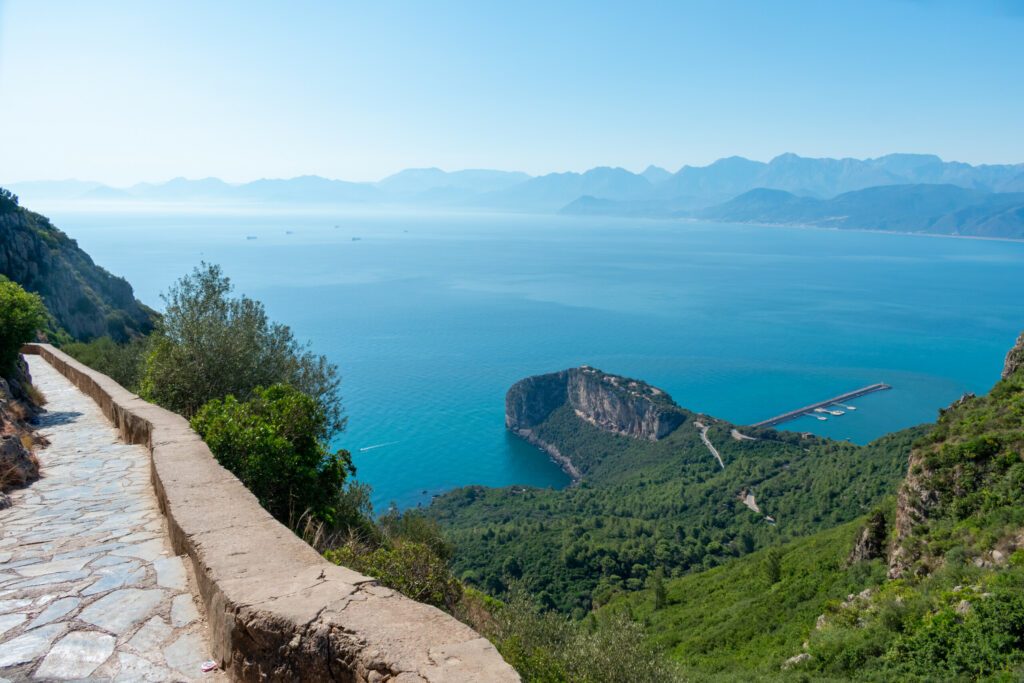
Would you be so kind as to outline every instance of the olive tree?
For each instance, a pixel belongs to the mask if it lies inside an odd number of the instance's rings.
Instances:
[[[235,297],[230,280],[217,265],[203,262],[188,275],[181,278],[162,295],[166,310],[152,341],[141,385],[141,395],[191,419],[206,402],[231,395],[240,401],[249,401],[258,387],[286,384],[310,396],[325,414],[327,439],[343,430],[345,424],[339,395],[340,379],[336,366],[297,341],[288,326],[270,321],[262,303],[243,295]]]

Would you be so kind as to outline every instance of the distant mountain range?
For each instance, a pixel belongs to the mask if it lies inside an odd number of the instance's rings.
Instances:
[[[490,170],[409,169],[373,183],[358,183],[308,176],[286,179],[264,179],[242,184],[229,184],[215,178],[192,180],[177,178],[162,184],[141,183],[127,188],[114,188],[98,183],[73,180],[11,183],[6,185],[28,203],[73,202],[115,202],[280,203],[433,206],[485,210],[694,219],[930,232],[1024,238],[1024,165],[977,165],[944,161],[935,155],[893,154],[873,159],[819,159],[783,154],[766,163],[733,156],[702,167],[685,166],[674,173],[652,165],[639,174],[620,168],[598,167],[582,173],[568,172],[532,177],[524,173]]]

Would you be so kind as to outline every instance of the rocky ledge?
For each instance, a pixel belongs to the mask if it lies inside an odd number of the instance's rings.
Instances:
[[[557,448],[537,437],[535,430],[558,408],[568,404],[579,418],[604,431],[634,438],[655,441],[665,437],[685,421],[687,413],[675,404],[667,393],[642,381],[605,373],[589,366],[581,366],[558,372],[529,377],[514,384],[506,394],[506,428],[546,451],[575,479],[580,479],[580,474],[569,460],[561,455]]]
[[[8,507],[11,503],[5,491],[12,487],[22,486],[39,478],[38,461],[32,451],[32,446],[44,441],[35,434],[29,422],[34,418],[38,410],[27,388],[32,385],[25,359],[20,359],[9,379],[0,378],[0,510]]]
[[[1022,367],[1024,367],[1024,332],[1018,338],[1014,347],[1008,353],[1006,357],[1002,374],[1002,379],[1007,379],[1015,372]]]

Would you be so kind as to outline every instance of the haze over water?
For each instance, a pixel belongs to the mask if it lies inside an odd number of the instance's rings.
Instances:
[[[997,380],[1004,354],[1024,325],[1020,285],[1024,280],[1024,244],[868,233],[616,219],[517,215],[340,213],[335,212],[79,213],[55,210],[47,213],[101,265],[131,281],[140,300],[160,308],[159,293],[203,259],[221,264],[239,291],[264,301],[272,318],[286,323],[342,368],[349,428],[337,444],[353,451],[359,479],[373,485],[376,510],[425,504],[433,494],[466,484],[563,486],[567,478],[540,452],[505,433],[503,395],[510,384],[525,376],[586,363],[613,373],[638,377],[668,391],[680,406],[746,424],[874,382],[888,382],[894,390],[854,400],[858,410],[824,422],[805,417],[785,427],[863,443],[893,430],[934,419],[937,411],[967,391],[984,392]]]

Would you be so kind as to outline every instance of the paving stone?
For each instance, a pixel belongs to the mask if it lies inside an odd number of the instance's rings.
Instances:
[[[0,651],[0,668],[8,667],[14,665],[32,661],[47,651],[53,641],[66,630],[66,626],[62,624],[53,624],[26,632],[20,636],[4,643]]]
[[[0,601],[0,614],[6,614],[17,611],[30,606],[33,604],[33,600],[29,599],[15,599],[11,600],[4,600]]]
[[[81,591],[82,596],[89,596],[109,591],[117,588],[138,585],[146,580],[146,570],[135,562],[129,562],[123,564],[105,568],[96,572],[95,576],[100,577],[98,581]]]
[[[0,616],[0,636],[23,623],[27,619],[27,615],[23,614],[10,614],[6,615]]]
[[[80,598],[68,597],[54,601],[41,613],[32,621],[29,627],[34,628],[49,623],[66,615],[78,608],[81,602]]]
[[[129,653],[118,653],[119,673],[112,679],[117,683],[134,683],[140,681],[159,683],[175,679],[174,674],[168,669],[143,658]]]
[[[21,575],[27,577],[36,577],[53,574],[70,572],[80,570],[93,558],[89,556],[84,556],[33,564],[17,568],[16,571]]]
[[[172,601],[171,612],[171,623],[176,628],[182,628],[190,624],[199,619],[199,613],[195,605],[193,596],[189,593],[176,596]]]
[[[96,569],[97,568],[105,567],[132,562],[132,558],[120,557],[112,555],[106,555],[108,556],[101,557],[95,560],[90,564],[90,568]]]
[[[157,573],[158,586],[175,590],[184,590],[188,588],[186,568],[182,559],[178,555],[159,559],[154,562],[154,567]]]
[[[128,546],[112,551],[112,555],[137,558],[148,562],[152,562],[163,556],[166,551],[164,539],[155,539]]]
[[[144,624],[127,643],[129,647],[141,653],[157,653],[174,632],[161,617],[155,616]]]
[[[86,678],[113,654],[115,640],[113,636],[91,631],[75,631],[63,637],[48,653],[35,674],[35,678],[64,680]]]
[[[77,581],[89,577],[90,573],[86,571],[73,571],[53,574],[48,574],[38,577],[26,579],[9,585],[13,588],[22,588],[20,589]]]
[[[208,660],[207,648],[201,636],[195,633],[185,633],[163,650],[164,658],[168,665],[182,674],[194,677],[201,675],[201,665]]]
[[[114,592],[98,600],[83,610],[79,616],[80,620],[92,624],[117,635],[123,634],[151,613],[164,597],[164,591],[157,589],[144,589],[126,588]]]

